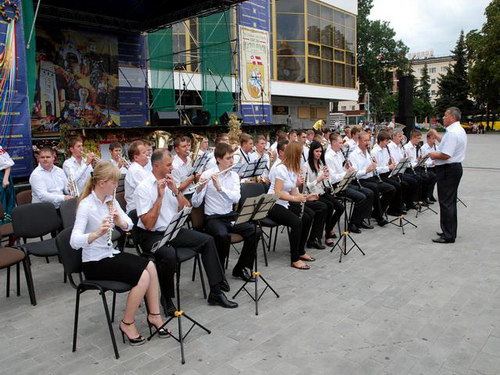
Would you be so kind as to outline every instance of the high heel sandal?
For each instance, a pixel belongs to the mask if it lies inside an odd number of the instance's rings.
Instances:
[[[149,315],[155,316],[159,316],[162,314],[158,313],[149,313],[147,319],[147,321],[151,336],[153,334],[152,327],[155,329],[160,339],[161,338],[167,338],[171,336],[171,332],[164,328],[157,329],[159,328],[149,321]]]
[[[141,345],[145,343],[146,339],[140,335],[138,337],[134,338],[130,338],[121,328],[119,325],[119,329],[121,333],[122,337],[123,343],[125,343],[125,337],[127,337],[127,341],[128,339],[130,345],[133,346],[137,346]],[[128,323],[121,320],[121,324],[122,323],[127,326],[134,325],[135,321]]]

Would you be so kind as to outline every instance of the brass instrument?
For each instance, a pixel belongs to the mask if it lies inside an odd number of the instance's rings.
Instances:
[[[107,246],[110,247],[112,246],[113,225],[113,223],[114,202],[116,198],[116,189],[115,187],[113,194],[113,199],[107,202],[109,211],[110,218],[109,219],[110,229],[108,230],[107,239]]]
[[[164,131],[158,130],[153,132],[151,136],[155,145],[155,149],[164,148],[168,148],[169,142],[172,137],[171,133]]]
[[[69,174],[68,179],[70,194],[73,197],[79,197],[80,194],[76,180],[75,181],[73,173],[74,172],[70,171],[70,176]]]
[[[192,135],[194,142],[194,150],[192,155],[191,166],[193,167],[195,163],[195,162],[199,155],[199,151],[201,146],[201,144],[204,138],[203,136],[193,133],[190,134]]]

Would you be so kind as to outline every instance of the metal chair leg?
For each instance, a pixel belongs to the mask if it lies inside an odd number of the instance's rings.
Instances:
[[[205,284],[201,262],[199,256],[196,256],[195,259],[195,263],[196,261],[198,262],[198,266],[200,278],[204,299],[207,299],[207,293],[206,289]]]
[[[9,298],[10,296],[10,266],[7,267],[6,282],[6,297]]]
[[[37,304],[33,280],[30,266],[31,264],[28,257],[23,260],[23,266],[26,280],[27,284],[28,291],[32,305],[34,306]]]
[[[192,279],[193,283],[195,281],[196,273],[197,264],[199,260],[198,256],[197,255],[194,259],[192,275]]]
[[[78,320],[79,316],[79,312],[80,294],[81,292],[79,288],[77,288],[76,293],[75,313],[74,320],[73,340],[73,346],[72,351],[75,352],[76,350],[77,340]]]
[[[111,322],[114,322],[115,314],[116,298],[116,294],[117,293],[113,292],[112,305],[112,309]]]
[[[113,346],[115,354],[116,359],[119,359],[119,355],[118,351],[115,337],[112,325],[108,307],[104,290],[99,293],[101,294],[104,308],[108,326]]]
[[[17,292],[17,296],[20,296],[20,265],[18,262],[16,265],[16,272]]]

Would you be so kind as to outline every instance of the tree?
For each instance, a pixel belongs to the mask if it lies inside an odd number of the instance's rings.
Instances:
[[[414,113],[420,121],[424,122],[426,118],[428,119],[434,114],[434,109],[430,101],[430,86],[431,88],[430,80],[427,63],[425,63],[422,69],[422,75],[417,85],[415,85],[414,96]]]
[[[375,114],[378,119],[383,118],[388,111],[386,104],[391,103],[391,100],[387,100],[391,94],[393,71],[405,72],[409,72],[409,63],[405,56],[407,55],[408,49],[401,40],[395,40],[395,33],[388,23],[380,20],[372,21],[368,19],[372,6],[373,0],[358,0],[358,18],[357,25],[358,47],[357,51],[358,71],[358,76],[360,83],[360,96],[363,97],[368,91],[370,94],[370,110]]]
[[[485,114],[488,125],[492,114],[494,115],[500,111],[500,56],[498,52],[500,48],[500,0],[493,0],[486,9],[486,22],[483,26],[481,31],[473,30],[467,34],[466,41],[470,66],[468,78],[471,88],[471,92],[481,113]]]
[[[468,79],[467,66],[467,54],[464,34],[462,30],[454,50],[452,51],[455,64],[449,68],[446,74],[438,79],[438,98],[436,102],[436,109],[440,114],[444,114],[445,110],[450,107],[453,106],[460,108],[463,114],[466,115],[471,114],[473,109],[473,104],[469,98],[470,90]]]

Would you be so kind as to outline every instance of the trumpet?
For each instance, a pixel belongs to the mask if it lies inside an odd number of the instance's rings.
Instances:
[[[111,201],[108,201],[108,206],[110,218],[109,219],[110,229],[108,230],[107,237],[107,246],[110,247],[112,246],[112,241],[113,229],[113,217],[114,207],[114,203],[116,196],[116,187],[113,192],[113,197]]]
[[[78,185],[75,179],[74,178],[73,172],[70,172],[70,174],[68,178],[69,187],[70,193],[72,197],[79,197],[80,193],[78,187]]]
[[[201,181],[193,185],[189,190],[190,191],[186,191],[185,194],[190,194],[195,192],[197,188],[207,183],[211,180],[211,177],[220,175],[232,169],[234,167],[232,166],[229,167],[221,171],[219,171],[211,175],[210,177],[203,181]]]
[[[194,149],[191,162],[192,162],[191,166],[194,167],[197,158],[198,158],[201,145],[201,144],[203,141],[204,137],[200,135],[193,133],[190,134],[192,135],[194,142]]]

